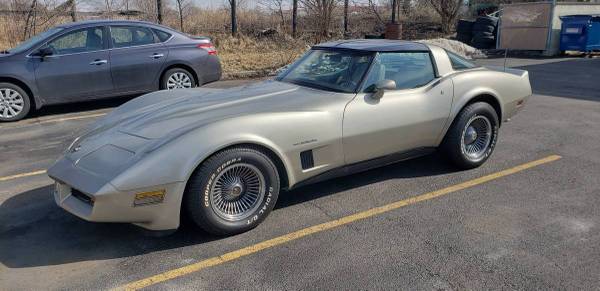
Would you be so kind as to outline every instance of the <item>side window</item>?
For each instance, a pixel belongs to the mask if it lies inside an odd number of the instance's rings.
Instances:
[[[48,43],[46,46],[52,49],[55,55],[59,55],[77,53],[88,52],[102,50],[104,47],[103,31],[101,27],[93,27],[70,32]]]
[[[153,29],[154,32],[160,41],[160,42],[164,42],[168,40],[171,36],[171,34],[161,30],[155,29]]]
[[[142,27],[128,26],[112,26],[111,29],[111,35],[114,47],[117,48],[145,45],[154,43],[154,36],[151,30],[147,28]]]
[[[365,88],[372,86],[378,82],[386,79],[396,81],[396,89],[411,89],[423,86],[435,79],[435,72],[429,52],[395,52],[393,53],[378,53],[365,84]]]
[[[446,51],[450,60],[452,68],[455,70],[462,70],[469,69],[477,67],[478,66],[474,64],[461,57],[456,54],[449,51]]]

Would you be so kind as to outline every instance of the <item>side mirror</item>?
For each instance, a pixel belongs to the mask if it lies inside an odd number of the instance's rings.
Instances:
[[[53,50],[49,47],[45,47],[40,49],[39,49],[35,55],[40,57],[43,58],[47,56],[53,55]]]
[[[377,100],[382,98],[385,90],[395,90],[396,88],[396,82],[393,80],[385,79],[380,81],[379,81],[375,84],[374,84],[372,89],[371,90],[373,93],[371,97]]]

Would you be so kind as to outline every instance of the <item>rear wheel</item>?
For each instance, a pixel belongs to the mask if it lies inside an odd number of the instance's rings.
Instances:
[[[194,77],[188,70],[181,68],[173,68],[165,72],[161,81],[161,89],[171,90],[175,89],[179,89],[190,88],[196,87],[196,83]]]
[[[229,235],[247,231],[257,226],[266,218],[275,205],[279,192],[280,185],[278,173],[275,165],[266,154],[258,149],[243,147],[226,150],[218,153],[206,160],[191,177],[184,198],[184,207],[189,218],[196,224],[208,232],[219,235]]]
[[[0,121],[15,121],[19,120],[23,118],[29,113],[31,104],[28,94],[21,88],[11,83],[0,83]]]
[[[499,119],[497,114],[493,107],[489,104],[484,102],[477,102],[468,105],[459,113],[445,137],[442,145],[442,149],[445,153],[456,166],[465,169],[469,169],[477,167],[483,164],[493,152],[498,136]]]

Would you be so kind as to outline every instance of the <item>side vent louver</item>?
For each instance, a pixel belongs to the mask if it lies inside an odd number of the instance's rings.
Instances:
[[[313,166],[314,168],[314,162],[312,150],[308,150],[300,153],[301,165],[303,170],[312,168]]]

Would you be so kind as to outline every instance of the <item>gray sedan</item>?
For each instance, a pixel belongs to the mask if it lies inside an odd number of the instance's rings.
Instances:
[[[160,89],[188,88],[218,80],[221,75],[221,68],[216,49],[209,38],[188,36],[166,27],[140,21],[87,21],[66,24],[53,28],[38,35],[7,51],[0,52],[0,121],[15,121],[23,118],[34,108],[38,109],[44,105],[64,103],[151,92]]]

